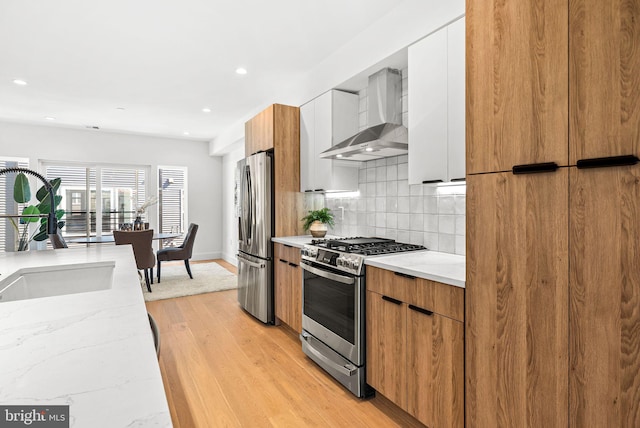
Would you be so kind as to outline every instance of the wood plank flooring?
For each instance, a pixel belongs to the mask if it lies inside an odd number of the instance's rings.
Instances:
[[[302,353],[300,342],[295,333],[285,326],[266,326],[238,307],[236,290],[225,291],[151,302],[147,302],[147,308],[159,325],[161,337],[160,366],[174,426],[178,428],[221,427],[425,427],[381,396],[365,400],[357,399]],[[233,265],[219,263],[234,272]]]

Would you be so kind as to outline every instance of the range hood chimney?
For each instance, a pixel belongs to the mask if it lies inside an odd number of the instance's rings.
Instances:
[[[402,125],[402,82],[400,70],[385,68],[370,76],[368,80],[367,94],[368,100],[367,122],[368,127],[364,130],[321,153],[320,158],[336,159],[358,161],[364,161],[407,154],[408,150],[408,135],[407,128]]]

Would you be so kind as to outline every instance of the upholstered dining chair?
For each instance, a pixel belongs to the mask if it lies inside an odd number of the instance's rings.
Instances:
[[[148,291],[152,292],[150,284],[153,284],[153,268],[155,265],[155,258],[154,251],[152,247],[153,229],[138,231],[122,231],[114,230],[113,234],[116,245],[125,245],[129,244],[133,246],[133,250],[138,270],[143,270]]]
[[[170,247],[161,249],[157,253],[157,257],[158,265],[157,272],[158,284],[161,280],[161,262],[166,261],[179,260],[183,260],[188,274],[192,280],[193,278],[190,268],[189,261],[192,255],[193,246],[198,228],[198,224],[191,223],[186,236],[182,244],[178,247]]]

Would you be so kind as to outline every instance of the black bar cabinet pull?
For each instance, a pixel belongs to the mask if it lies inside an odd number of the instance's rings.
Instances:
[[[417,277],[407,274],[399,272],[394,272],[395,275],[406,278],[411,279],[416,279]]]
[[[398,305],[402,304],[402,302],[401,301],[390,297],[385,295],[383,295],[382,298],[384,300],[392,303]]]
[[[303,192],[313,192],[313,189],[307,189]]]
[[[298,267],[298,265],[294,263],[289,262],[289,264],[288,262],[289,266],[296,268]]]
[[[283,263],[288,263],[288,261],[281,259],[278,260]]]
[[[429,316],[433,315],[433,312],[425,309],[423,308],[418,307],[414,305],[410,304],[409,307],[409,309],[422,313]]]
[[[545,162],[547,163],[526,164],[520,165],[516,165],[512,167],[512,173],[516,175],[521,174],[543,173],[548,172],[552,172],[556,171],[559,167],[555,162]]]
[[[633,155],[625,155],[621,156],[617,156],[598,158],[594,158],[578,160],[576,164],[578,169],[609,167],[622,166],[633,165],[637,164],[640,160],[637,156]]]
[[[426,180],[422,181],[422,184],[439,183],[441,183],[444,181],[440,179],[436,179],[438,180]]]
[[[324,192],[324,189],[320,188],[318,189],[313,190],[316,192]]]
[[[457,182],[466,181],[466,178],[464,177],[460,178],[454,178],[449,181],[453,182]]]

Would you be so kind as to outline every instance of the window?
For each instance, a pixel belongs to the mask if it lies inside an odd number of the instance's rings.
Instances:
[[[100,236],[119,229],[122,224],[134,222],[136,215],[136,209],[146,202],[147,168],[138,167],[105,165],[89,165],[69,164],[61,162],[45,162],[43,165],[46,179],[61,178],[61,184],[59,192],[62,197],[61,206],[66,212],[65,218],[66,224],[63,230],[63,235],[70,238],[80,236]]]
[[[10,174],[0,175],[0,206],[2,210],[1,214],[5,215],[10,214],[16,214],[20,212],[20,209],[13,199],[13,189],[15,178],[15,172]],[[15,245],[17,238],[14,228],[9,218],[0,218],[0,252],[11,251],[15,251]],[[29,168],[28,159],[22,158],[0,158],[0,169],[12,167],[18,167]]]
[[[183,167],[158,167],[159,186],[159,228],[162,233],[185,233],[187,228],[186,225],[187,214],[186,210],[187,204],[186,197],[187,175],[187,169]],[[172,242],[173,245],[180,245],[182,241],[179,239]]]

